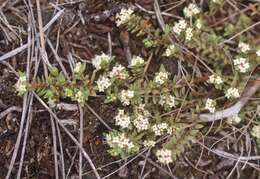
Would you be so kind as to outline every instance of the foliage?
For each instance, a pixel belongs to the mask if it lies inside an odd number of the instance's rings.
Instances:
[[[142,147],[154,147],[146,145],[144,141],[151,141],[162,145],[163,149],[170,149],[173,161],[192,143],[196,141],[203,125],[197,123],[197,114],[206,109],[213,113],[217,108],[230,105],[238,98],[243,89],[247,76],[259,62],[259,47],[255,47],[247,42],[247,38],[243,36],[232,46],[224,41],[242,28],[251,24],[250,18],[242,13],[236,24],[226,23],[221,29],[208,26],[207,16],[216,14],[218,10],[226,4],[221,0],[216,3],[211,2],[209,11],[202,14],[195,5],[190,5],[184,13],[195,16],[181,19],[173,24],[166,24],[164,31],[158,31],[149,20],[140,15],[134,14],[132,9],[124,10],[117,15],[117,23],[120,28],[124,28],[137,36],[141,37],[145,47],[152,51],[156,48],[161,49],[160,56],[165,60],[172,60],[178,63],[179,74],[168,73],[165,66],[161,64],[158,72],[148,77],[143,75],[147,64],[147,60],[135,55],[127,68],[117,63],[116,59],[105,54],[97,55],[92,60],[92,65],[96,68],[92,71],[86,71],[87,64],[79,63],[75,66],[71,78],[67,79],[62,72],[55,67],[49,68],[49,75],[47,79],[40,77],[32,81],[26,80],[23,73],[15,86],[20,96],[27,91],[34,91],[46,99],[52,104],[66,98],[84,105],[89,96],[104,95],[106,103],[116,103],[118,107],[118,113],[115,117],[115,128],[105,135],[107,142],[110,147],[109,153],[114,156],[124,157],[128,155],[137,153]],[[168,155],[168,151],[160,151],[160,161]],[[187,11],[194,6],[193,12]],[[208,94],[210,88],[212,92]]]

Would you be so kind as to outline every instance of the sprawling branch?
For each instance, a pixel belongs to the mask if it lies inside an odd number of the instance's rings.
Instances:
[[[238,114],[244,105],[248,102],[249,98],[255,94],[260,87],[260,77],[259,77],[253,82],[248,83],[239,101],[238,101],[232,106],[226,109],[219,111],[216,112],[212,114],[208,113],[199,115],[200,120],[204,122],[210,122],[233,116],[234,115]]]

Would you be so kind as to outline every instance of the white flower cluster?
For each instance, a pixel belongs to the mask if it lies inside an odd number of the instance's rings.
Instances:
[[[197,27],[195,28],[201,29],[202,27],[202,23],[201,19],[197,19],[199,20],[196,20],[195,26]]]
[[[235,115],[233,116],[228,118],[227,121],[229,124],[236,124],[240,123],[242,119],[237,115]]]
[[[132,149],[133,147],[134,149],[134,143],[127,138],[124,133],[121,133],[116,136],[112,135],[106,135],[106,140],[109,146],[112,147],[118,147],[122,149],[127,149],[128,151]]]
[[[250,49],[250,48],[249,44],[243,43],[245,42],[240,42],[238,46],[242,53],[247,53]]]
[[[169,57],[173,55],[175,53],[176,49],[175,45],[173,44],[171,45],[169,45],[166,50],[164,54],[165,54],[165,56]]]
[[[161,85],[165,83],[168,79],[168,73],[166,72],[160,72],[158,73],[157,73],[154,80],[156,84],[157,83],[159,85]]]
[[[108,77],[102,76],[100,77],[99,78],[96,82],[98,87],[98,91],[100,92],[104,92],[105,90],[106,89],[110,87],[112,83],[110,79]]]
[[[164,122],[161,122],[163,123],[153,125],[152,128],[152,129],[156,136],[161,136],[164,132],[165,131],[168,129],[168,124]]]
[[[115,124],[122,127],[123,128],[128,128],[131,122],[130,120],[130,116],[126,114],[125,114],[124,110],[119,110],[118,114],[115,116]]]
[[[163,94],[160,98],[159,104],[162,106],[166,105],[165,104],[169,106],[171,108],[175,106],[175,97],[172,95],[168,96],[164,95]]]
[[[172,162],[173,162],[172,157],[172,151],[167,149],[161,149],[157,151],[156,154],[157,157],[160,163],[164,164],[168,164]]]
[[[178,35],[180,35],[184,30],[185,32],[185,39],[188,41],[190,41],[193,35],[192,31],[194,30],[190,27],[189,26],[186,30],[187,25],[186,21],[182,19],[183,20],[180,20],[176,23],[175,24],[173,27],[173,32],[177,34]]]
[[[233,61],[236,68],[242,73],[243,73],[247,72],[250,67],[248,60],[245,58],[241,57],[239,58],[238,58],[234,60]]]
[[[200,13],[200,9],[196,4],[192,3],[187,6],[189,7],[185,7],[183,11],[183,12],[186,18],[187,17],[188,18],[198,14]]]
[[[185,34],[186,34],[185,39],[188,41],[190,41],[193,35],[192,31],[193,29],[189,27],[189,28],[186,29]]]
[[[117,26],[119,26],[126,23],[130,20],[131,16],[134,12],[133,9],[129,8],[130,9],[121,9],[120,13],[117,13],[116,16],[116,22]]]
[[[254,125],[251,132],[252,136],[256,137],[256,138],[260,139],[260,125]]]
[[[260,49],[256,51],[256,55],[259,57],[260,57]]]
[[[223,81],[221,77],[213,74],[214,75],[209,76],[208,83],[213,84],[219,85],[223,83]]]
[[[134,56],[131,60],[130,68],[131,67],[142,66],[145,62],[143,58],[139,56]]]
[[[231,88],[233,87],[230,88],[226,91],[225,96],[228,98],[236,98],[240,97],[240,96],[239,92],[237,88]]]
[[[120,99],[123,105],[125,105],[125,106],[130,104],[130,100],[134,97],[134,91],[130,90],[122,90],[120,95]]]
[[[207,99],[205,107],[205,109],[209,110],[211,113],[214,113],[215,111],[216,102],[215,101],[211,99]]]
[[[95,56],[92,60],[92,64],[97,70],[102,69],[102,66],[110,63],[112,59],[110,56],[103,53],[100,55],[95,55]]]
[[[78,91],[75,95],[75,98],[78,103],[83,104],[85,101],[84,95],[83,95],[82,91]]]
[[[138,130],[139,131],[147,130],[149,127],[149,119],[145,116],[141,114],[138,114],[136,118],[134,119],[133,123],[134,125]]]
[[[24,94],[27,90],[26,84],[27,82],[26,75],[24,74],[20,74],[19,78],[15,85],[16,90],[20,95]]]
[[[176,23],[175,24],[173,27],[173,32],[177,34],[178,35],[180,35],[182,31],[186,29],[187,25],[186,21],[182,19],[183,20],[180,20]]]
[[[111,78],[119,78],[117,79],[125,80],[127,78],[128,74],[125,67],[119,64],[118,64],[112,68],[112,70],[109,75]]]
[[[154,147],[156,143],[155,141],[151,140],[145,140],[143,143],[144,147]]]
[[[170,126],[167,130],[167,134],[172,135],[173,133],[173,128],[171,127]]]

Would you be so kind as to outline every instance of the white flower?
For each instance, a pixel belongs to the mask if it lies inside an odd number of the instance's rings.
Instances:
[[[179,20],[177,24],[176,22],[175,25],[173,27],[173,33],[174,31],[177,35],[181,35],[179,34],[186,28],[187,24],[185,20]]]
[[[144,60],[142,57],[138,56],[134,56],[131,61],[130,67],[131,66],[132,67],[139,66],[143,65],[145,61]]]
[[[243,54],[244,53],[245,53],[249,51],[250,50],[250,46],[248,44],[241,42],[240,42],[238,46]]]
[[[173,128],[171,127],[170,126],[167,130],[167,134],[172,135],[173,133]]]
[[[156,143],[155,141],[151,140],[145,140],[143,143],[144,146],[147,147],[154,147]]]
[[[218,85],[223,83],[223,81],[221,77],[219,76],[217,76],[213,74],[214,75],[209,76],[208,83],[213,84],[214,84]]]
[[[211,99],[207,99],[205,107],[205,109],[209,110],[211,113],[214,113],[215,111],[216,102],[215,101]]]
[[[186,18],[187,17],[188,18],[193,16],[194,15],[198,14],[199,12],[200,14],[200,10],[196,4],[192,3],[187,6],[189,7],[185,7],[183,11],[183,12]]]
[[[95,55],[95,56],[92,60],[92,64],[97,70],[101,69],[103,65],[109,64],[112,59],[110,56],[103,53],[100,55]]]
[[[154,80],[156,81],[154,82],[160,85],[164,84],[168,79],[168,73],[166,72],[160,72],[158,73],[157,73]]]
[[[114,66],[112,70],[109,74],[110,77],[113,78],[117,78],[123,80],[127,78],[128,74],[125,67],[119,64],[115,66]]]
[[[116,147],[116,146],[122,149],[125,149],[130,150],[134,147],[134,143],[127,138],[124,133],[121,133],[116,136],[109,134],[106,135],[106,140],[109,146],[112,147]]]
[[[125,104],[125,106],[130,104],[130,100],[134,97],[134,91],[130,90],[122,90],[120,96],[121,101],[124,106]]]
[[[172,151],[167,149],[161,149],[157,151],[156,154],[157,157],[160,163],[164,164],[168,164],[172,162],[173,162],[172,157]]]
[[[228,98],[232,98],[230,97],[236,98],[240,97],[240,96],[239,92],[237,88],[231,88],[233,87],[230,88],[226,91],[225,96]]]
[[[149,122],[148,118],[140,114],[138,114],[136,118],[135,118],[133,122],[134,126],[139,130],[137,131],[147,130],[149,126]]]
[[[241,73],[243,73],[247,72],[250,67],[248,60],[245,58],[239,57],[241,58],[238,58],[234,60],[233,59],[234,65]]]
[[[156,136],[161,136],[164,132],[164,131],[168,129],[168,124],[164,122],[162,123],[153,125],[152,128],[152,129]]]
[[[192,30],[192,28],[187,28],[185,32],[186,36],[185,37],[186,40],[190,41],[193,35]]]
[[[117,13],[116,16],[116,22],[117,26],[119,26],[126,23],[130,20],[131,16],[134,12],[133,9],[129,8],[130,9],[121,9],[120,13]]]
[[[256,51],[256,55],[259,57],[260,57],[260,49]]]
[[[86,101],[85,100],[83,93],[80,91],[79,91],[75,94],[75,98],[78,103],[82,104]]]
[[[166,50],[164,54],[168,57],[174,54],[176,49],[174,44],[170,45],[169,45]]]
[[[15,86],[17,92],[21,95],[22,95],[27,91],[27,87],[26,83],[27,83],[26,75],[23,73],[21,74],[20,75],[18,80],[14,86]]]
[[[235,115],[227,119],[227,122],[230,124],[236,124],[240,123],[241,119],[242,120],[238,115]]]
[[[175,106],[175,97],[171,95],[167,98],[166,104],[170,106],[171,108]]]
[[[195,26],[197,27],[195,28],[201,29],[202,27],[202,22],[199,18],[196,22]]]
[[[254,125],[251,132],[252,136],[256,137],[256,138],[260,139],[260,125]]]
[[[169,106],[171,108],[175,106],[175,97],[172,95],[168,96],[164,95],[163,94],[160,98],[159,104],[162,106],[166,105],[165,104]]]
[[[110,79],[104,76],[103,76],[99,77],[99,78],[96,82],[98,87],[98,91],[101,92],[105,92],[103,91],[112,85],[110,84],[112,84]]]
[[[124,110],[119,110],[118,114],[115,116],[115,124],[122,127],[123,128],[128,128],[131,122],[130,120],[130,116],[125,114]]]

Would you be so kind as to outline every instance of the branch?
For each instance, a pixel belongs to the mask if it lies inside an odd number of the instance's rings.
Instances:
[[[260,77],[259,77],[251,84],[247,84],[247,85],[239,101],[237,102],[232,106],[226,109],[219,111],[216,112],[212,114],[211,113],[201,114],[199,115],[199,119],[203,122],[210,122],[233,116],[238,114],[244,105],[248,102],[249,98],[255,94],[260,87]]]

